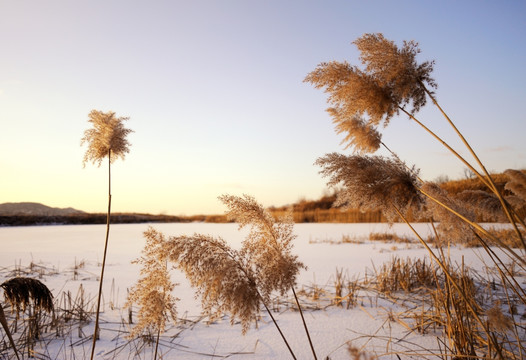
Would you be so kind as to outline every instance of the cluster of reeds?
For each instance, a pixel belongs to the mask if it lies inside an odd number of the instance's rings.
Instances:
[[[349,309],[353,308],[357,305],[358,299],[358,292],[361,287],[359,280],[351,277],[345,272],[341,269],[337,268],[335,274],[333,284],[334,282],[334,296],[332,299],[333,304],[337,306],[343,307],[345,303],[346,308]]]
[[[291,215],[277,220],[253,198],[247,195],[241,197],[225,195],[219,198],[229,208],[226,214],[229,219],[238,222],[240,228],[248,227],[250,231],[243,242],[240,250],[232,249],[222,238],[201,234],[174,236],[165,239],[163,234],[151,229],[145,234],[153,246],[148,249],[158,261],[169,261],[184,273],[201,298],[203,310],[210,317],[211,321],[221,318],[224,313],[229,313],[232,325],[238,318],[241,323],[243,334],[247,331],[260,312],[260,307],[264,306],[294,359],[295,355],[269,308],[272,294],[283,294],[292,291],[302,318],[314,358],[316,356],[294,287],[298,273],[304,266],[291,251],[295,237]]]
[[[42,312],[53,312],[53,296],[45,284],[36,279],[24,277],[16,277],[3,282],[0,286],[3,290],[4,294],[4,298],[9,304],[12,310],[16,314],[16,318],[13,324],[13,331],[9,328],[6,316],[0,304],[0,322],[2,325],[17,358],[20,358],[17,349],[19,349],[15,343],[12,333],[16,333],[18,329],[18,321],[22,313],[27,312],[27,324],[21,337],[29,357],[33,356],[34,341],[39,338],[41,331],[41,326]]]
[[[390,294],[392,292],[402,291],[411,292],[419,288],[433,286],[435,285],[434,270],[432,266],[424,259],[411,260],[410,258],[404,260],[398,257],[394,257],[389,263],[382,264],[380,268],[376,270],[375,279],[375,288],[382,293]]]
[[[446,293],[440,293],[446,307],[440,312],[447,334],[454,333],[459,322],[452,315],[460,312],[453,304],[461,304],[471,320],[463,326],[469,329],[477,328],[484,329],[479,338],[468,338],[448,347],[440,356],[444,358],[487,356],[499,358],[521,358],[525,350],[518,332],[504,343],[488,327],[489,315],[481,312],[477,302],[471,295],[463,278],[455,276],[445,258],[435,251],[409,224],[409,216],[416,214],[438,223],[435,229],[435,243],[443,246],[455,242],[477,243],[487,252],[499,274],[509,309],[518,303],[526,305],[526,297],[523,287],[505,265],[506,260],[514,260],[522,267],[526,266],[525,254],[526,244],[522,231],[525,227],[524,220],[518,213],[526,204],[526,175],[521,171],[507,170],[508,181],[504,187],[511,193],[505,196],[463,135],[438,103],[435,96],[436,83],[431,75],[434,63],[429,61],[418,63],[417,56],[421,51],[414,41],[406,42],[400,47],[380,34],[366,34],[354,42],[360,52],[361,67],[335,61],[321,64],[304,79],[328,94],[329,110],[337,131],[346,135],[343,142],[356,151],[354,155],[329,154],[317,160],[322,175],[329,178],[328,184],[335,187],[341,186],[336,203],[347,207],[368,210],[380,209],[390,221],[400,220],[406,222],[430,255],[445,277]],[[485,187],[485,191],[471,191],[453,194],[435,184],[421,180],[415,167],[409,167],[382,142],[379,127],[385,126],[399,113],[405,114],[458,158]],[[473,158],[473,164],[417,118],[416,113],[429,100],[434,104]],[[474,207],[507,221],[513,228],[517,241],[511,242],[488,231],[477,222]],[[393,155],[388,157],[365,154],[374,152],[382,146]],[[511,247],[519,242],[520,248]],[[499,255],[493,248],[499,248]]]

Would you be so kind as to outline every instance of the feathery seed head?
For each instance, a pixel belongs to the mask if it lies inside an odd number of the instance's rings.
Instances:
[[[440,223],[436,228],[442,238],[441,242],[462,243],[473,243],[475,240],[474,232],[469,224],[431,199],[427,199],[426,206],[427,216]],[[455,198],[451,196],[448,192],[435,183],[427,182],[422,185],[421,189],[427,194],[471,221],[476,221],[475,211],[459,197]]]
[[[201,298],[203,308],[212,320],[221,316],[226,312],[230,314],[232,323],[239,317],[243,334],[247,331],[251,323],[260,310],[261,301],[268,302],[273,291],[284,293],[293,286],[300,269],[305,266],[290,252],[295,235],[292,230],[293,224],[291,216],[280,221],[276,221],[269,212],[248,195],[241,197],[224,195],[219,198],[228,206],[227,214],[229,218],[239,222],[240,228],[250,225],[251,229],[239,252],[231,248],[223,239],[201,234],[173,237],[157,243],[155,252],[174,263],[176,267],[184,273]]]
[[[177,318],[176,303],[178,299],[173,296],[172,292],[176,284],[172,283],[167,265],[166,258],[159,250],[166,240],[163,234],[150,227],[144,234],[147,243],[142,251],[143,256],[133,262],[143,265],[140,271],[140,277],[136,285],[132,287],[128,295],[128,300],[124,307],[131,307],[133,303],[139,305],[140,309],[138,313],[138,321],[129,334],[131,338],[145,332],[152,332],[158,330],[163,332],[167,322],[171,319],[175,322]]]
[[[242,197],[224,195],[219,198],[228,207],[227,216],[240,224],[240,228],[246,226],[250,226],[250,232],[244,241],[240,254],[247,258],[257,276],[255,280],[263,298],[267,301],[273,291],[278,291],[283,294],[295,285],[297,275],[304,266],[291,252],[293,241],[296,237],[293,232],[293,222],[291,214],[276,221],[269,211],[263,208],[253,197],[246,195]]]
[[[85,130],[83,138],[81,140],[81,145],[87,143],[88,147],[83,160],[83,165],[90,161],[100,166],[103,160],[106,156],[111,155],[110,160],[112,163],[119,157],[124,159],[125,154],[129,153],[129,148],[130,144],[126,138],[129,133],[134,132],[124,127],[124,121],[129,120],[129,117],[116,117],[115,113],[110,111],[106,113],[96,110],[92,110],[88,116],[88,122],[92,123],[92,128]]]
[[[526,201],[526,175],[523,171],[511,169],[507,169],[507,170],[503,172],[507,175],[510,180],[506,183],[505,188],[511,191],[518,197],[525,201]]]
[[[472,211],[483,219],[497,219],[497,221],[506,222],[507,219],[503,211],[501,203],[497,196],[495,194],[480,190],[464,190],[456,195],[455,198],[463,202],[464,206]],[[486,221],[488,220],[481,220]]]
[[[365,34],[353,42],[361,53],[360,60],[365,67],[365,71],[370,74],[380,87],[388,89],[392,100],[399,106],[403,107],[404,105],[412,103],[412,112],[418,111],[426,102],[426,92],[424,87],[426,83],[432,88],[437,88],[436,84],[431,75],[434,66],[434,62],[426,61],[420,64],[417,63],[416,57],[420,50],[416,41],[404,41],[401,49],[392,41],[387,40],[380,32],[376,34]]]
[[[390,159],[378,156],[366,156],[356,155],[348,156],[336,153],[331,153],[317,160],[315,164],[322,167],[321,173],[323,177],[329,177],[328,185],[334,187],[342,184],[343,188],[338,193],[335,205],[342,205],[346,208],[358,208],[364,211],[372,211],[380,209],[389,221],[394,221],[398,216],[393,206],[404,213],[410,209],[419,211],[423,203],[423,199],[417,187],[417,178],[418,172],[415,168],[409,169],[399,159]]]
[[[203,309],[210,317],[212,321],[220,317],[226,312],[231,314],[232,325],[237,317],[241,320],[243,334],[249,329],[251,322],[259,311],[260,303],[254,273],[237,251],[230,248],[223,239],[195,233],[193,236],[184,236],[170,237],[158,250],[168,255],[169,260],[175,263],[177,268],[184,272],[193,287],[197,288],[197,293],[201,298]]]
[[[385,39],[382,34],[365,34],[354,42],[361,52],[360,59],[365,68],[363,70],[346,62],[324,62],[318,65],[316,69],[307,75],[304,81],[311,83],[316,89],[323,89],[328,95],[328,103],[332,105],[328,110],[332,117],[338,133],[348,132],[348,136],[342,141],[362,152],[374,152],[379,146],[380,136],[375,127],[382,123],[387,126],[391,118],[398,113],[400,109],[408,105],[412,106],[411,112],[417,112],[426,102],[426,84],[431,88],[436,88],[436,84],[431,76],[433,70],[434,62],[427,61],[420,64],[416,62],[416,57],[420,50],[417,43],[413,41],[405,42],[400,50],[393,42]],[[365,117],[367,119],[356,122],[355,118]]]

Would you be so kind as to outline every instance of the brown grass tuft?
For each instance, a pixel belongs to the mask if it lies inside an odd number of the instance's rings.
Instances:
[[[53,312],[53,296],[52,294],[45,284],[36,279],[24,277],[15,277],[0,284],[4,291],[4,296],[11,306],[17,313],[25,311],[29,305],[33,306],[34,310],[37,311],[43,310],[49,312]]]

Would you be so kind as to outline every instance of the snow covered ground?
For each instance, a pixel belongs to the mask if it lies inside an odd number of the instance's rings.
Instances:
[[[407,329],[410,321],[402,315],[411,304],[394,304],[391,300],[364,291],[359,296],[358,305],[351,309],[341,308],[330,304],[337,269],[342,270],[349,280],[371,276],[375,269],[396,256],[400,258],[429,258],[427,251],[417,244],[372,242],[368,240],[370,232],[413,236],[406,224],[372,224],[295,224],[297,237],[293,251],[307,267],[298,277],[297,292],[319,289],[326,291],[318,300],[308,296],[301,296],[307,324],[319,359],[349,359],[348,343],[385,359],[397,359],[396,352],[402,359],[409,348],[414,355],[405,358],[419,358],[418,353],[427,354],[438,347],[436,334],[421,335]],[[16,269],[27,269],[32,262],[34,272],[28,276],[38,277],[42,273],[40,280],[49,287],[58,303],[64,300],[68,290],[73,297],[78,296],[81,283],[87,299],[93,301],[97,293],[105,231],[105,225],[0,227],[0,283],[13,275]],[[181,273],[173,271],[173,281],[179,283],[174,292],[180,300],[177,305],[178,316],[183,320],[169,328],[161,338],[160,359],[202,359],[219,358],[246,359],[285,359],[291,357],[277,330],[266,313],[262,311],[260,320],[243,337],[239,323],[231,327],[229,318],[210,324],[200,314],[200,302],[194,298],[194,293]],[[111,226],[104,286],[104,311],[101,315],[101,337],[96,346],[97,359],[114,359],[152,358],[154,346],[148,345],[138,351],[143,342],[126,339],[128,310],[123,308],[128,290],[138,280],[139,266],[130,262],[139,256],[145,242],[142,234],[150,224],[120,224]],[[93,324],[71,324],[70,333],[62,337],[47,336],[35,349],[41,359],[89,359]],[[291,305],[291,298],[278,301],[273,305],[274,315],[298,360],[313,358],[299,314]],[[234,247],[238,247],[246,234],[245,230],[239,231],[236,224],[187,223],[183,224],[152,224],[154,228],[168,235],[177,235],[199,233],[220,236]],[[477,249],[453,248],[450,253],[452,260],[478,270],[483,270],[485,256]],[[424,238],[431,234],[431,227],[427,224],[414,224]],[[356,243],[339,243],[343,236],[351,237]],[[0,359],[15,358],[8,354],[1,354]]]

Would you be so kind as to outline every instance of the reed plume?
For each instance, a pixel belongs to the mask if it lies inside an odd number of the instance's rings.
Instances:
[[[442,244],[449,242],[454,243],[461,243],[468,244],[476,241],[476,237],[470,225],[450,211],[436,202],[429,199],[426,203],[426,213],[427,217],[439,222],[436,229],[441,238],[436,240]],[[430,197],[437,200],[441,203],[452,209],[474,223],[476,217],[472,207],[467,206],[464,202],[449,195],[448,192],[436,184],[431,182],[425,182],[420,188]]]
[[[418,189],[418,169],[408,167],[398,159],[392,159],[379,156],[366,156],[354,155],[348,156],[336,153],[332,153],[320,158],[314,163],[322,168],[320,175],[329,178],[328,185],[332,187],[343,185],[337,196],[334,206],[342,206],[346,208],[358,208],[364,211],[372,211],[380,209],[386,218],[391,222],[399,218],[392,205],[404,212],[411,210],[416,213],[421,211],[424,200]]]
[[[380,33],[375,34],[365,34],[353,42],[357,47],[360,52],[360,59],[363,65],[365,65],[365,70],[379,86],[387,90],[393,102],[399,107],[403,108],[407,105],[411,105],[411,113],[417,112],[420,108],[426,104],[426,93],[425,83],[431,88],[438,87],[431,76],[434,66],[434,61],[426,61],[419,64],[416,60],[416,57],[420,52],[418,43],[414,41],[404,41],[401,49],[392,41],[388,40]]]
[[[374,152],[379,148],[380,135],[376,128],[380,125],[387,126],[391,118],[396,115],[407,106],[411,106],[409,113],[416,113],[426,102],[426,94],[430,93],[425,87],[425,83],[431,88],[436,88],[436,84],[431,75],[433,70],[434,62],[427,61],[420,64],[416,62],[416,57],[420,50],[417,43],[413,41],[404,42],[403,47],[399,48],[392,42],[384,38],[382,34],[366,34],[354,41],[361,53],[360,59],[365,68],[361,69],[346,62],[333,61],[320,63],[315,70],[309,73],[304,81],[310,83],[317,89],[323,89],[328,95],[327,102],[332,106],[327,109],[332,118],[338,133],[347,132],[344,142],[362,152]]]
[[[133,131],[124,127],[124,122],[130,118],[124,117],[116,117],[115,113],[110,111],[106,113],[96,110],[92,110],[88,116],[88,122],[92,124],[92,128],[85,130],[84,136],[81,140],[81,145],[87,143],[88,147],[83,160],[83,165],[90,161],[100,166],[104,158],[108,156],[108,204],[105,241],[103,259],[100,276],[96,316],[91,355],[90,359],[93,360],[96,342],[98,338],[100,308],[107,251],[109,237],[111,209],[111,164],[119,157],[123,159],[128,152],[130,144],[126,137]]]
[[[242,197],[224,195],[219,198],[228,208],[227,217],[239,223],[239,229],[249,225],[250,231],[242,245],[241,256],[250,260],[250,264],[254,272],[257,273],[256,284],[263,298],[268,302],[271,292],[276,291],[283,295],[295,285],[297,275],[304,266],[291,252],[293,241],[296,237],[293,232],[294,223],[290,211],[276,222],[269,211],[263,208],[253,197],[246,195]]]
[[[329,108],[327,111],[332,115],[337,134],[344,134],[344,138],[341,142],[345,149],[352,147],[356,151],[362,153],[373,153],[380,148],[382,135],[378,130],[359,115],[355,115],[351,117],[346,117],[339,109],[333,108]]]
[[[227,217],[239,223],[239,229],[250,225],[250,231],[243,243],[241,252],[243,256],[250,259],[254,270],[257,274],[258,288],[263,299],[263,303],[270,301],[270,294],[274,291],[279,291],[282,296],[290,289],[292,292],[298,308],[314,359],[317,357],[303,314],[299,301],[294,288],[296,281],[296,277],[301,268],[305,267],[291,251],[293,245],[292,241],[297,237],[293,233],[293,221],[292,210],[276,221],[269,211],[263,208],[253,197],[246,195],[242,197],[224,195],[219,198],[228,208]]]
[[[242,258],[239,252],[229,247],[223,239],[201,234],[195,234],[191,236],[181,236],[169,237],[158,250],[161,257],[166,256],[168,260],[176,264],[177,268],[184,272],[186,276],[201,298],[203,310],[210,317],[210,321],[215,321],[227,313],[231,314],[231,324],[234,324],[237,318],[241,321],[242,332],[246,333],[259,311],[260,299],[256,283],[256,275],[246,259]]]
[[[463,202],[464,205],[472,211],[478,217],[484,220],[479,221],[488,221],[486,219],[490,219],[493,221],[502,222],[506,222],[507,219],[504,213],[499,199],[495,194],[480,190],[464,190],[456,195],[455,198]]]
[[[91,162],[100,166],[105,157],[109,157],[110,164],[120,157],[122,160],[129,151],[130,144],[126,137],[133,131],[124,127],[124,121],[129,120],[129,117],[116,117],[115,112],[110,111],[105,113],[97,110],[92,110],[88,116],[88,122],[92,123],[92,128],[85,130],[83,138],[81,140],[81,145],[87,142],[88,148],[84,156],[83,164]]]
[[[173,262],[177,268],[184,272],[193,287],[197,288],[197,294],[201,299],[203,309],[213,322],[225,313],[229,313],[232,325],[239,319],[243,335],[248,331],[251,323],[259,313],[262,304],[271,318],[294,359],[296,358],[287,341],[267,305],[273,292],[284,293],[294,286],[297,275],[304,266],[291,251],[294,238],[292,214],[276,222],[270,213],[249,196],[239,197],[225,195],[220,197],[228,208],[227,216],[239,222],[240,228],[251,226],[250,231],[239,250],[232,249],[222,238],[200,234],[172,236],[165,240],[160,233],[150,230],[151,236],[158,238],[155,252],[160,261],[165,260]]]
[[[144,234],[146,241],[145,247],[142,251],[142,256],[131,263],[141,264],[140,276],[138,282],[130,290],[125,307],[131,307],[133,303],[139,305],[140,309],[138,312],[138,321],[130,333],[130,337],[136,336],[144,332],[151,333],[155,331],[158,333],[164,332],[167,323],[170,319],[175,322],[177,318],[176,303],[177,299],[171,294],[176,285],[171,280],[166,260],[159,257],[157,251],[158,246],[162,244],[166,240],[163,234],[150,227]]]

